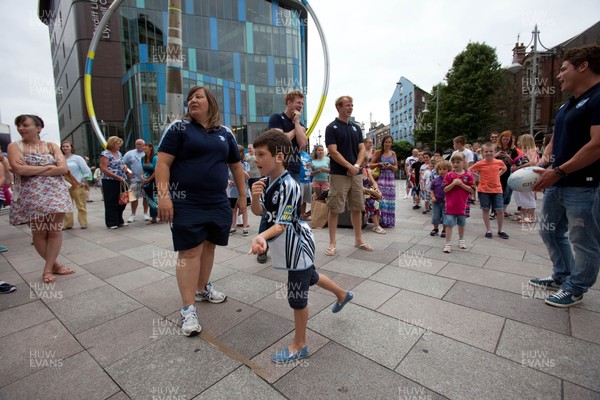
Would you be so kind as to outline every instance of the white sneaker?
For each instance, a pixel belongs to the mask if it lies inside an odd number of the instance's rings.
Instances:
[[[227,296],[223,293],[215,290],[210,281],[206,286],[206,290],[200,291],[196,291],[195,297],[196,301],[207,301],[213,303],[221,303],[226,300]]]
[[[150,214],[144,214],[144,221],[150,221],[151,219],[152,218],[148,215]]]
[[[181,329],[185,336],[189,336],[194,335],[200,333],[202,329],[197,316],[196,309],[194,305],[189,305],[187,310],[182,309],[180,312],[182,319],[182,324]]]
[[[128,223],[132,223],[136,221],[136,217],[135,215],[131,215],[128,219],[127,221]]]
[[[459,239],[458,244],[459,244],[459,248],[461,249],[465,249],[467,248],[466,243],[467,242],[463,239]]]

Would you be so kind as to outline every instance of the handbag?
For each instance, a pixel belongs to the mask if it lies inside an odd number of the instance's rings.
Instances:
[[[130,202],[137,200],[137,199],[135,195],[128,184],[124,181],[120,182],[119,205],[125,205],[129,203]]]
[[[373,179],[377,180],[380,174],[380,169],[381,168],[377,167],[376,168],[372,170],[371,175],[373,178]]]
[[[324,228],[327,224],[328,219],[329,209],[325,201],[321,200],[313,200],[311,203],[311,225],[313,229],[319,229]]]

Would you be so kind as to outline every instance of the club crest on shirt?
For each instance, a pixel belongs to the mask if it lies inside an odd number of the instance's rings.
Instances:
[[[357,131],[356,127],[353,126],[352,129],[356,132]]]
[[[224,143],[226,139],[222,136],[220,134],[219,137]]]
[[[279,199],[278,200],[279,196],[279,191],[276,191],[273,195],[272,200],[272,204],[277,204]]]
[[[292,221],[293,219],[293,215],[294,207],[290,205],[289,205],[287,206],[286,206],[280,219],[282,221]]]

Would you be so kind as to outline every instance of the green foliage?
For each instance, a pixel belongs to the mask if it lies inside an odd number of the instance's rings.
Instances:
[[[495,49],[483,43],[469,43],[464,51],[455,57],[452,67],[446,75],[447,85],[439,85],[439,102],[437,148],[442,149],[451,147],[453,138],[460,135],[466,136],[468,141],[475,141],[478,137],[487,135],[497,123],[499,104],[497,97],[498,90],[503,84],[503,71],[497,59]],[[435,100],[431,97],[427,106],[430,112],[423,117],[423,122],[416,134],[416,141],[427,143],[429,148],[433,149],[433,135],[435,123]]]
[[[392,146],[392,150],[396,153],[398,161],[405,159],[409,156],[410,156],[414,147],[410,142],[406,141],[396,141],[398,142],[393,142]]]

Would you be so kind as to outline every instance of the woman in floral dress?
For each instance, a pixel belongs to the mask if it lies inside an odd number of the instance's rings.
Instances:
[[[73,205],[67,186],[62,177],[68,170],[65,158],[57,144],[42,141],[39,136],[44,124],[40,117],[33,115],[20,115],[15,120],[15,124],[22,139],[12,143],[8,147],[8,156],[11,167],[15,175],[15,195],[10,211],[10,223],[16,225],[28,223],[31,229],[36,250],[45,261],[43,272],[43,283],[51,283],[56,281],[55,275],[65,275],[75,273],[72,269],[59,264],[57,260],[62,244],[62,233],[64,213],[72,211]]]
[[[371,168],[380,168],[380,173],[377,182],[382,193],[383,197],[380,203],[382,215],[381,227],[395,227],[395,202],[396,194],[395,173],[398,169],[398,163],[396,154],[392,149],[393,140],[391,136],[385,136],[382,141],[382,149],[374,154],[372,161],[370,164]]]

